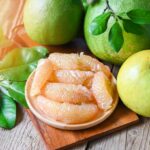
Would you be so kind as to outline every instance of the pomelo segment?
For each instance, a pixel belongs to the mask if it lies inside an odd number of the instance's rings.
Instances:
[[[94,75],[94,73],[90,71],[86,71],[74,70],[56,70],[53,74],[53,78],[50,80],[53,82],[67,83],[74,84],[79,85],[77,84],[83,85],[89,88],[91,87],[91,81]]]
[[[90,120],[94,119],[96,116],[100,111],[97,106],[96,104],[84,104],[84,103],[80,105],[76,105],[68,103],[62,103],[56,102],[52,100],[46,98],[42,96],[38,96],[34,103],[36,103],[36,106],[38,110],[39,110],[46,115],[49,119],[53,119],[57,121],[59,121],[70,124],[74,124],[88,122]]]
[[[51,62],[52,62],[55,67],[55,68],[59,69],[74,70],[79,69],[79,65],[78,56],[79,58],[78,54],[73,54],[75,53],[70,54],[58,53],[53,53],[49,55],[49,58]]]
[[[104,72],[109,78],[111,74],[110,73],[110,69],[96,59],[91,57],[91,56],[81,54],[80,57],[80,62],[81,66],[80,67],[85,69],[86,70],[90,70],[94,72],[102,71],[103,72]]]
[[[34,78],[32,83],[31,92],[31,96],[35,96],[41,93],[41,90],[45,84],[49,79],[53,71],[53,67],[51,63],[48,59],[43,59],[39,61],[38,66],[36,70]]]
[[[76,70],[93,71],[93,72],[102,71],[108,76],[110,76],[110,70],[101,63],[96,59],[86,55],[85,56],[82,52],[80,55],[76,54],[70,54],[56,53],[52,53],[54,54],[50,54],[49,58],[55,67],[59,69]]]
[[[107,76],[102,72],[97,72],[94,76],[92,86],[92,91],[95,98],[98,104],[99,108],[106,110],[107,110],[112,106],[113,100],[113,92],[114,90],[112,85],[114,84],[107,78]]]
[[[70,84],[58,83],[48,83],[44,88],[42,91],[42,94],[46,97],[54,101],[63,102],[71,103],[76,104],[81,104],[83,102],[89,103],[90,102],[94,102],[94,98],[91,91],[86,88],[85,86],[79,85]]]

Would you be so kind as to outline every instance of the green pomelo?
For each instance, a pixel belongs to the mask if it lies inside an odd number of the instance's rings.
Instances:
[[[119,72],[117,79],[117,86],[120,97],[124,104],[129,108],[139,114],[143,116],[150,117],[150,50],[146,50],[139,52],[129,57],[122,66]]]
[[[110,29],[115,21],[112,17],[110,19],[108,23],[108,27],[106,31],[102,34],[96,36],[92,35],[89,31],[89,27],[93,19],[97,16],[103,13],[105,8],[106,8],[106,0],[99,0],[97,3],[92,5],[88,8],[85,20],[84,29],[86,41],[89,47],[93,54],[94,54],[101,59],[117,64],[121,64],[122,63],[131,55],[139,51],[150,48],[150,26],[143,26],[146,30],[144,34],[143,35],[139,35],[128,33],[124,31],[123,30],[124,42],[123,46],[121,49],[118,53],[113,50],[108,41],[108,36]],[[115,14],[119,14],[125,12],[127,12],[134,9],[141,9],[150,10],[150,1],[148,0],[109,0],[109,4],[112,9],[115,13]]]
[[[35,41],[41,44],[48,45],[58,45],[67,43],[71,41],[77,34],[80,28],[81,23],[83,14],[83,9],[82,2],[79,0],[27,0],[24,11],[24,23],[26,31],[30,38]]]

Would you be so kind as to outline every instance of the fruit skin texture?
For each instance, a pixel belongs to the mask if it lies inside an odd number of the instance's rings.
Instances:
[[[150,117],[150,50],[146,50],[137,53],[128,58],[126,62],[124,63],[119,72],[117,79],[117,86],[119,94],[124,104],[129,108],[139,114],[143,116]]]
[[[41,44],[48,45],[58,45],[67,43],[73,39],[76,35],[80,27],[80,25],[82,18],[83,12],[83,8],[82,4],[80,0],[27,0],[24,11],[24,23],[27,34],[29,35],[31,39]]]
[[[124,41],[123,47],[121,49],[118,53],[113,50],[110,45],[108,41],[108,36],[110,29],[114,23],[114,19],[111,17],[108,23],[108,27],[106,31],[102,34],[97,36],[92,35],[89,31],[89,27],[93,19],[97,16],[103,13],[103,12],[106,7],[106,5],[105,0],[101,0],[96,4],[92,6],[89,7],[86,15],[84,27],[84,30],[86,41],[92,53],[101,59],[111,62],[115,64],[121,64],[131,55],[139,51],[150,48],[150,44],[149,40],[150,36],[150,27],[143,27],[147,30],[146,31],[143,35],[137,35],[129,33],[123,31]],[[148,0],[140,0],[142,1],[136,0],[113,0],[109,0],[109,4],[113,11],[118,14],[118,13],[127,12],[133,9],[150,9],[150,1]]]

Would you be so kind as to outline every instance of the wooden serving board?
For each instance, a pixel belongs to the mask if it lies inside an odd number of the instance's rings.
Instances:
[[[44,142],[48,150],[60,149],[64,149],[72,147],[77,144],[91,140],[105,135],[124,128],[130,125],[137,123],[139,119],[137,115],[128,109],[120,102],[115,111],[107,120],[100,124],[92,128],[84,130],[76,131],[67,131],[56,129],[42,122],[35,117],[30,110],[26,110],[28,113],[34,125],[38,131]],[[87,53],[88,53],[86,44],[85,43],[80,37],[79,39],[77,39],[73,42],[67,45],[54,47],[48,47],[50,51],[65,51],[74,52],[74,51],[78,52],[83,51]],[[19,27],[16,35],[13,39],[18,43],[23,46],[31,47],[33,46],[37,46],[38,44],[34,42],[29,38],[25,32],[23,27]]]

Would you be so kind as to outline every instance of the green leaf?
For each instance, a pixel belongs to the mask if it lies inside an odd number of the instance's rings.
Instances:
[[[24,95],[25,87],[25,82],[16,82],[6,81],[2,81],[1,83],[0,81],[0,86],[1,86],[6,89],[8,90],[5,90],[9,92],[7,94],[5,91],[5,94],[11,97],[17,102],[23,106],[27,108],[28,108],[28,106],[25,99],[25,93]]]
[[[112,27],[111,28],[109,34],[109,42],[112,48],[117,52],[119,52],[119,51],[121,48],[124,42],[124,40],[122,30],[118,22],[116,21]]]
[[[96,17],[92,22],[89,28],[90,33],[94,34],[92,35],[97,35],[101,34],[105,32],[107,28],[107,23],[111,15],[111,14],[112,13],[109,12],[105,13]]]
[[[14,67],[6,69],[0,70],[0,81],[7,80],[14,81],[18,82],[16,81],[26,81],[26,80],[32,71],[36,68],[37,64],[37,60],[36,62],[34,62],[30,64],[22,65],[23,66]]]
[[[132,10],[128,12],[127,13],[128,17],[135,23],[140,24],[150,24],[150,10],[139,9],[136,9]]]
[[[42,47],[35,47],[31,48],[25,48],[15,49],[10,52],[4,57],[2,61],[0,61],[0,80],[4,80],[21,81],[25,81],[28,77],[31,72],[36,68],[37,62],[39,59],[45,57],[48,52],[46,48]]]
[[[14,101],[12,100],[13,99],[5,95],[0,95],[0,127],[10,129],[14,127],[15,126],[16,118],[16,105]]]
[[[144,34],[144,29],[141,25],[133,23],[131,20],[124,19],[123,21],[123,25],[126,32],[140,35],[143,34]]]

